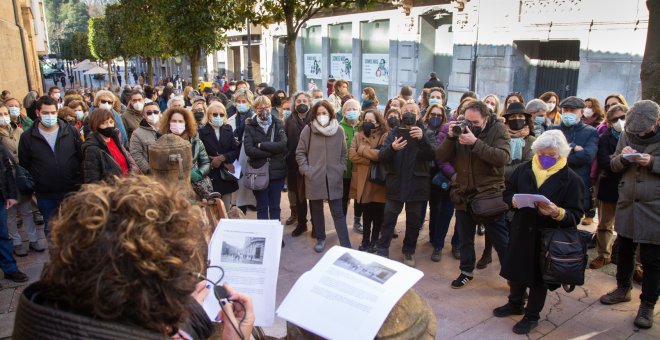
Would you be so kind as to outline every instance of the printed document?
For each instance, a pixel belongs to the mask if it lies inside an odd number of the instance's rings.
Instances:
[[[513,199],[515,200],[517,208],[536,208],[535,203],[539,202],[548,203],[552,202],[543,195],[531,194],[514,194]]]

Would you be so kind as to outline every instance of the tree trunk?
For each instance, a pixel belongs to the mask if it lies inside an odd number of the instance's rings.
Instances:
[[[108,73],[109,79],[109,84],[110,90],[112,90],[113,82],[112,75],[113,75],[112,71],[112,67],[111,60],[107,60]]]
[[[123,57],[125,66],[124,75],[124,82],[127,86],[129,84],[129,80],[128,63],[128,57],[124,57],[126,56]]]
[[[296,43],[297,33],[294,26],[293,21],[293,11],[286,13],[286,17],[287,37],[286,45],[288,56],[288,82],[289,88],[288,92],[292,95],[298,91],[297,86],[297,64]]]
[[[198,72],[200,59],[200,55],[201,51],[197,50],[190,54],[189,57],[191,65],[191,80],[193,89],[198,89]]]
[[[153,59],[151,58],[147,58],[147,64],[148,70],[147,75],[148,79],[145,82],[151,86],[155,85],[153,83]]]
[[[642,91],[642,99],[648,99],[660,104],[660,44],[657,43],[660,41],[660,1],[656,0],[647,0],[646,4],[649,11],[649,16],[647,36],[645,50],[643,60],[641,66],[641,71],[640,75]]]

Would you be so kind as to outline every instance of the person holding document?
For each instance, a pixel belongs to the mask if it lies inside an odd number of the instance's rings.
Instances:
[[[580,177],[568,167],[567,161],[571,148],[560,130],[550,130],[542,134],[532,145],[534,155],[532,161],[520,165],[507,180],[504,199],[515,211],[511,224],[509,243],[507,250],[503,256],[502,267],[500,275],[510,282],[510,292],[507,304],[493,310],[494,317],[506,317],[512,315],[525,315],[513,328],[515,334],[527,334],[537,326],[541,311],[544,305],[548,289],[554,290],[560,286],[548,286],[542,279],[542,271],[539,260],[539,255],[541,244],[540,230],[546,228],[565,228],[576,227],[583,213],[583,183]],[[536,202],[536,208],[518,208],[513,194],[540,194],[549,199],[550,203]],[[529,287],[529,296],[526,308],[524,294]]]

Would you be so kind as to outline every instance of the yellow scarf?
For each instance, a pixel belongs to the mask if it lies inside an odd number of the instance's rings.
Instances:
[[[532,161],[532,169],[536,179],[537,184],[537,188],[540,188],[545,181],[551,176],[556,173],[567,165],[567,157],[561,157],[558,159],[556,164],[551,167],[547,169],[543,169],[540,163],[538,155],[539,154],[535,154]]]

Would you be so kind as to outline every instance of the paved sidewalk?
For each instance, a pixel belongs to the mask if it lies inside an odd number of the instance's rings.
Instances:
[[[414,287],[429,303],[437,318],[437,339],[526,339],[511,332],[511,328],[522,316],[499,319],[492,316],[492,309],[506,303],[508,291],[507,282],[498,275],[500,266],[496,256],[487,269],[475,271],[475,279],[465,288],[457,290],[450,288],[450,282],[459,275],[458,262],[450,255],[450,245],[443,251],[442,259],[438,264],[430,260],[432,248],[428,241],[426,222],[419,238],[416,258],[418,268],[426,274]],[[634,285],[632,302],[611,306],[601,305],[598,301],[599,297],[615,287],[615,278],[605,272],[615,272],[613,264],[603,270],[595,271],[587,269],[586,284],[569,294],[560,289],[549,294],[542,315],[542,321],[536,330],[527,337],[533,339],[660,339],[660,308],[656,308],[655,327],[649,330],[639,330],[632,324],[639,304],[640,286]],[[300,275],[311,268],[322,257],[313,251],[314,241],[308,232],[297,238],[289,236],[294,226],[284,228],[286,247],[282,249],[277,295],[278,306]],[[11,336],[18,296],[27,285],[21,285],[2,279],[0,285],[0,339]],[[31,282],[37,280],[48,257],[46,253],[39,254],[32,251],[28,257],[18,258],[19,268],[30,276]],[[392,242],[390,253],[393,260],[402,260],[401,249],[405,216],[401,215],[398,226],[400,237]],[[277,317],[275,325],[265,330],[268,335],[283,337],[286,332],[285,322]],[[328,229],[327,248],[338,244],[331,218],[326,208],[326,224]],[[351,240],[354,249],[359,245],[362,236],[350,230]],[[477,259],[483,247],[483,236],[476,236]],[[353,218],[351,207],[347,220],[351,230]],[[288,217],[289,209],[283,207],[282,218]],[[282,206],[287,208],[286,195],[282,196]],[[256,218],[256,212],[249,212],[247,217]],[[588,229],[595,229],[595,223]]]

